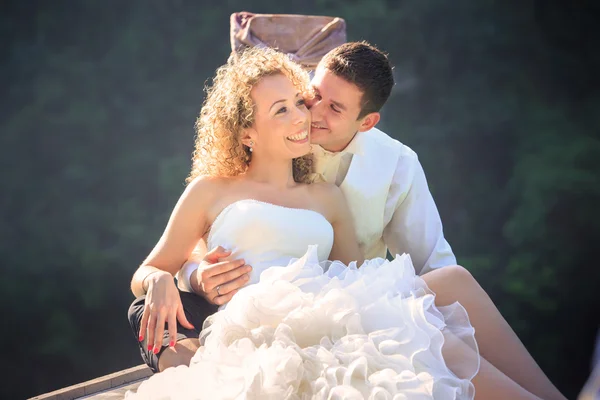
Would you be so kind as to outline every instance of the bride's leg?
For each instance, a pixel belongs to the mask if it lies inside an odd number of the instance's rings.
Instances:
[[[539,397],[529,392],[504,374],[483,358],[481,358],[481,365],[478,373],[472,381],[475,387],[475,400],[491,400],[522,399],[541,400]]]
[[[509,378],[530,392],[546,400],[565,400],[565,398],[548,379],[503,317],[487,294],[467,270],[459,266],[450,266],[432,271],[422,276],[428,286],[436,295],[435,303],[439,306],[449,305],[457,301],[466,309],[471,323],[474,328],[481,356]]]
[[[503,400],[507,399],[516,400],[540,400],[540,398],[529,392],[513,380],[508,377],[482,357],[479,357],[480,365],[479,369],[476,375],[472,380],[475,390],[475,400]],[[449,333],[444,334],[445,341],[443,349],[443,356],[451,370],[462,378],[470,377],[473,372],[467,373],[464,371],[455,371],[454,367],[461,368],[461,362],[466,361],[466,364],[472,364],[477,361],[470,357],[477,357],[476,352],[459,338]]]
[[[160,356],[158,364],[159,372],[161,372],[170,367],[176,367],[182,365],[189,365],[191,360],[200,346],[199,339],[189,339],[184,339],[177,342],[174,347],[169,347],[164,350]]]

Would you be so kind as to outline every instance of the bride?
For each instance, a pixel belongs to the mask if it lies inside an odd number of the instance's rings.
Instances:
[[[242,259],[253,267],[248,284],[206,321],[199,338],[202,344],[189,365],[169,368],[146,381],[128,398],[181,399],[547,399],[564,399],[540,371],[522,371],[536,377],[530,385],[520,385],[480,356],[475,334],[465,309],[458,303],[438,307],[433,289],[439,287],[439,274],[446,274],[445,284],[452,285],[461,275],[441,269],[416,277],[409,255],[397,256],[392,262],[383,259],[363,260],[344,198],[337,186],[311,182],[310,114],[302,99],[309,77],[283,54],[267,49],[251,49],[219,68],[200,115],[194,165],[189,184],[175,207],[163,236],[141,267],[157,272],[132,281],[138,292],[147,284],[146,309],[139,337],[180,317],[174,313],[157,318],[147,318],[153,309],[175,295],[181,304],[170,272],[190,258],[195,246],[203,238],[210,249],[220,245],[230,250],[232,259]]]

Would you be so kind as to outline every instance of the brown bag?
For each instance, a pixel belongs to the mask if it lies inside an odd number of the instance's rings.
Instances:
[[[230,34],[232,51],[236,52],[246,47],[262,46],[274,48],[289,55],[293,60],[308,69],[314,69],[323,56],[332,49],[346,42],[346,24],[343,19],[335,17],[279,14],[255,14],[247,12],[241,12],[230,15]]]

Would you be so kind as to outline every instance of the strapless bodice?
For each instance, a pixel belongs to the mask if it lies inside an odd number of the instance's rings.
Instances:
[[[310,245],[317,245],[319,261],[327,260],[333,245],[333,228],[327,219],[321,214],[313,210],[290,208],[256,200],[244,199],[235,202],[225,207],[213,222],[207,241],[208,249],[220,246],[231,251],[230,259],[244,259],[247,264],[253,267],[249,283],[257,283],[263,269],[276,265],[287,266],[291,260],[302,257]]]

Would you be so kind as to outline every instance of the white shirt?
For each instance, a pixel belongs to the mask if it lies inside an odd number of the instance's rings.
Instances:
[[[445,240],[440,216],[428,186],[424,171],[414,151],[380,131],[373,129],[373,132],[358,132],[346,149],[338,153],[329,152],[318,146],[313,146],[315,172],[323,177],[326,182],[335,183],[338,187],[344,182],[355,154],[363,155],[362,143],[370,139],[369,135],[385,135],[385,140],[393,141],[395,146],[401,149],[387,193],[383,215],[383,231],[380,236],[392,255],[407,253],[411,258],[417,273],[422,274],[441,267],[457,263],[449,243]],[[366,258],[385,257],[387,253],[380,248],[368,250],[375,247],[366,242]],[[369,192],[362,194],[369,197]]]

